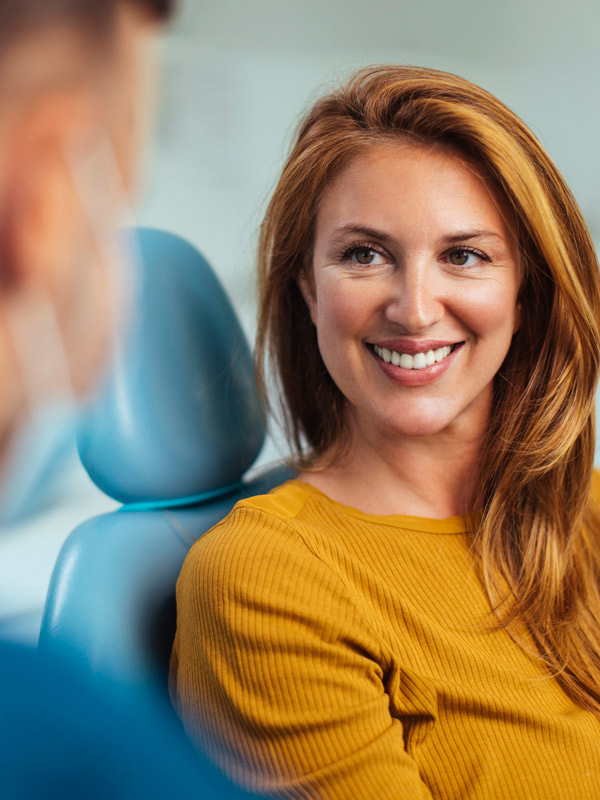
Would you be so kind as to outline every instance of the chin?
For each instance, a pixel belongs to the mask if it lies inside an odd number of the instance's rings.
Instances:
[[[393,420],[386,420],[385,426],[391,435],[406,437],[414,437],[416,438],[432,436],[440,433],[452,423],[452,417],[433,413],[429,413],[415,412],[417,413],[399,415]]]
[[[400,426],[394,426],[393,433],[405,437],[421,438],[438,434],[442,432],[446,426],[440,426],[439,424],[429,421],[416,421],[409,425],[403,424]]]

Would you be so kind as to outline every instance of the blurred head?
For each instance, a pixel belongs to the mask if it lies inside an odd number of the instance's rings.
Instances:
[[[391,147],[448,164],[448,159],[477,175],[514,233],[520,270],[517,302],[521,309],[519,330],[513,338],[495,382],[495,409],[511,416],[512,431],[520,431],[527,443],[532,435],[524,430],[532,419],[523,413],[524,397],[533,404],[550,402],[558,417],[544,422],[552,444],[569,449],[586,426],[593,400],[598,362],[599,287],[594,250],[582,217],[566,185],[539,143],[519,118],[489,93],[459,77],[429,69],[386,66],[359,71],[339,90],[317,102],[301,122],[298,135],[273,196],[262,227],[259,248],[260,315],[257,356],[259,372],[263,369],[264,349],[270,353],[281,387],[290,438],[298,449],[303,445],[315,457],[339,446],[345,437],[347,399],[324,364],[309,306],[315,283],[315,248],[317,228],[327,200],[352,167]],[[569,429],[558,434],[557,419]]]
[[[117,346],[126,314],[129,283],[123,247],[117,246],[116,228],[126,222],[122,215],[134,192],[145,130],[148,125],[157,65],[156,38],[171,10],[172,0],[5,0],[0,17],[0,386],[0,523],[16,522],[47,501],[63,457],[72,445],[82,400],[96,387],[111,352]]]
[[[66,377],[76,396],[85,393],[93,383],[106,359],[114,302],[110,268],[110,230],[121,221],[119,214],[136,187],[138,162],[156,78],[157,56],[156,38],[171,11],[172,0],[5,0],[0,18],[0,382],[3,388],[0,403],[0,442],[5,443],[21,410],[30,402],[24,366],[39,374],[40,391],[52,396],[53,384],[66,378],[45,358],[44,347],[55,348],[46,338],[41,320],[52,317]]]
[[[94,91],[91,103],[104,104],[97,120],[108,126],[119,145],[121,158],[132,158],[132,148],[126,149],[126,130],[131,134],[137,123],[137,110],[145,99],[145,85],[156,76],[147,69],[153,57],[143,51],[153,48],[150,43],[171,13],[175,0],[31,0],[6,0],[0,22],[0,108],[13,108],[41,97],[52,98],[54,92]]]

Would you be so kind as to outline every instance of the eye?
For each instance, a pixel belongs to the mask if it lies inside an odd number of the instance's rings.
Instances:
[[[470,248],[456,248],[447,252],[446,256],[450,264],[460,267],[474,266],[481,261],[491,261],[483,252]]]
[[[353,260],[360,264],[365,265],[370,265],[374,260],[377,254],[373,250],[366,248],[362,248],[354,251],[353,256]]]
[[[385,262],[385,256],[373,247],[362,245],[364,246],[354,246],[348,249],[344,254],[343,258],[359,265],[364,266],[369,266],[378,265]]]

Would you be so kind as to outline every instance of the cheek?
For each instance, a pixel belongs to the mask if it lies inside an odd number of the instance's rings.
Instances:
[[[375,306],[367,288],[358,286],[358,281],[341,281],[322,282],[316,286],[316,303],[314,307],[313,320],[316,326],[319,350],[323,361],[327,370],[338,387],[347,398],[352,396],[352,388],[356,383],[356,370],[362,370],[361,361],[363,356],[362,341],[372,323]]]
[[[376,304],[368,287],[362,282],[355,281],[333,280],[328,282],[323,281],[315,287],[317,300],[314,310],[313,317],[316,326],[321,347],[326,349],[330,342],[360,338],[364,334],[373,315]]]
[[[355,306],[349,299],[342,296],[336,297],[329,297],[324,301],[318,302],[315,320],[319,333],[322,334],[329,332],[333,334],[342,335],[351,332],[356,315],[357,310]]]
[[[493,337],[506,338],[509,342],[515,330],[515,326],[518,322],[517,313],[516,286],[506,286],[495,281],[485,285],[476,286],[462,294],[455,305],[455,313],[468,328],[481,338]]]

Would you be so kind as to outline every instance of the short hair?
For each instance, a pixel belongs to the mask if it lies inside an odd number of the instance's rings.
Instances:
[[[524,623],[553,674],[572,698],[600,716],[600,553],[596,545],[600,522],[596,504],[589,499],[595,444],[595,395],[600,362],[600,277],[594,247],[584,219],[567,185],[540,143],[519,117],[488,92],[458,76],[430,69],[405,66],[378,66],[358,71],[347,83],[319,101],[306,113],[262,223],[258,251],[259,313],[256,355],[257,377],[266,400],[267,364],[273,365],[291,446],[306,454],[298,462],[305,467],[338,449],[345,436],[345,398],[327,371],[320,355],[316,331],[297,281],[302,277],[311,285],[313,241],[319,201],[324,189],[355,155],[380,143],[409,140],[419,147],[443,147],[472,164],[512,211],[524,274],[520,289],[521,323],[493,385],[493,408],[478,470],[473,505],[474,552],[480,556],[482,574],[492,607],[498,610],[503,599],[501,624]]]
[[[117,8],[124,3],[137,6],[146,11],[158,21],[165,21],[172,15],[177,0],[2,0],[2,8],[0,14],[0,49],[9,46],[27,34],[38,32],[54,26],[68,26],[96,39],[100,39],[110,33]]]

